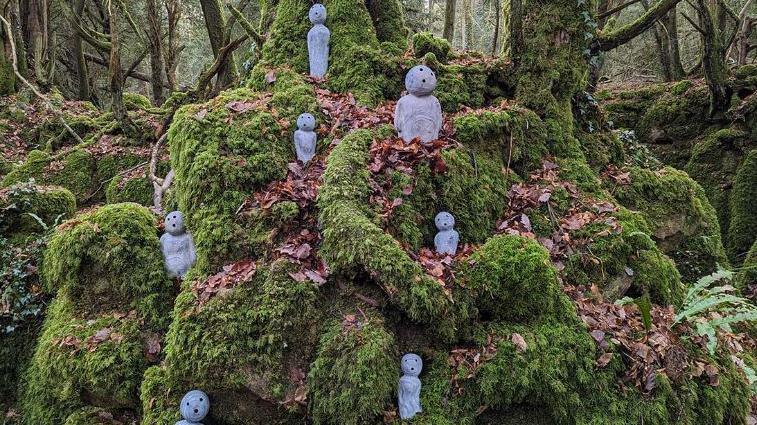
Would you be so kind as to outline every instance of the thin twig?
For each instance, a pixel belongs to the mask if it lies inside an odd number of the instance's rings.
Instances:
[[[44,95],[19,72],[18,67],[18,61],[15,42],[12,33],[10,23],[0,14],[0,19],[4,25],[7,33],[11,51],[12,64],[14,73],[19,80],[25,85],[38,97],[42,100],[45,105],[60,121],[66,129],[79,144],[83,142],[82,138],[69,126],[61,112],[55,108],[48,98]]]

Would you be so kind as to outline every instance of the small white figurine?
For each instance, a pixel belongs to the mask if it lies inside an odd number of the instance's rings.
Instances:
[[[307,37],[310,71],[311,76],[319,78],[323,78],[327,72],[328,66],[330,31],[324,24],[327,16],[324,4],[314,4],[309,11],[309,18],[313,26],[309,31]]]
[[[401,98],[396,105],[394,120],[394,125],[399,135],[405,142],[409,142],[418,136],[423,144],[438,139],[443,119],[441,106],[437,98],[432,95],[437,83],[434,72],[427,66],[419,65],[412,68],[406,75],[405,82],[406,88],[409,93]]]
[[[440,212],[435,219],[436,226],[439,231],[434,239],[436,253],[442,254],[455,255],[456,253],[459,241],[459,233],[454,229],[455,221],[454,217],[449,212]]]
[[[183,419],[174,425],[202,425],[201,421],[207,416],[210,408],[209,398],[203,391],[197,390],[192,390],[185,394],[181,401],[180,412]]]
[[[298,117],[297,122],[298,130],[295,131],[294,136],[295,147],[297,159],[305,163],[311,160],[315,154],[316,149],[317,137],[316,133],[314,131],[316,122],[314,116],[308,113],[303,113]]]
[[[176,277],[183,278],[186,273],[196,261],[196,256],[195,247],[191,235],[185,231],[182,213],[175,211],[168,214],[165,219],[165,228],[166,232],[160,237],[161,249],[164,257],[165,265],[169,277]]]
[[[407,420],[413,418],[417,413],[422,412],[420,400],[421,382],[419,378],[423,365],[422,360],[418,355],[410,353],[403,356],[401,363],[401,367],[403,374],[399,381],[398,390],[398,404],[401,420]]]

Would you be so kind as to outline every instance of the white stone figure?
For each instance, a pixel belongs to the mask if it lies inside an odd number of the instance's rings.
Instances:
[[[303,113],[298,117],[297,122],[298,130],[295,131],[294,136],[294,140],[297,159],[305,163],[311,160],[315,154],[316,151],[317,135],[314,131],[316,123],[314,116],[308,113]]]
[[[417,354],[408,353],[402,357],[401,363],[401,367],[403,374],[399,381],[398,390],[398,404],[401,420],[407,420],[413,418],[417,413],[422,412],[420,400],[421,382],[418,376],[420,375],[423,365],[422,360]]]
[[[176,277],[183,278],[186,273],[196,261],[196,256],[195,247],[191,235],[185,231],[182,213],[177,210],[168,214],[165,219],[165,228],[166,232],[160,237],[161,248],[164,258],[166,270],[168,271],[169,277]]]
[[[202,425],[201,421],[207,416],[210,408],[209,398],[203,391],[197,390],[192,390],[185,394],[181,401],[180,408],[180,412],[183,419],[174,425]]]
[[[456,253],[459,241],[459,233],[454,229],[455,221],[454,217],[449,212],[441,212],[435,217],[435,222],[438,232],[434,239],[436,253],[443,254],[455,255]]]
[[[307,36],[310,70],[310,75],[319,78],[323,78],[328,70],[329,47],[330,37],[330,30],[324,25],[327,15],[325,6],[322,4],[314,4],[309,11],[309,18],[313,26],[309,31]]]
[[[427,66],[419,65],[412,68],[406,75],[405,84],[408,93],[399,100],[396,106],[394,118],[394,125],[399,135],[405,142],[409,142],[418,136],[424,144],[439,138],[443,117],[440,103],[436,97],[432,95],[437,83],[434,71]]]

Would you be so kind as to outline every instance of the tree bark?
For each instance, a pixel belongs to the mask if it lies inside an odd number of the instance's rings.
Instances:
[[[165,97],[163,93],[163,81],[164,69],[162,45],[161,13],[156,0],[146,0],[147,28],[147,36],[149,44],[151,71],[151,85],[152,101],[154,105],[159,106],[165,102]]]
[[[115,117],[119,122],[122,128],[123,132],[129,136],[135,135],[135,130],[133,124],[130,119],[123,101],[123,85],[124,79],[121,64],[117,17],[115,10],[114,0],[105,0],[105,6],[107,13],[107,26],[109,29],[110,40],[111,44],[109,60],[109,68],[111,99],[112,103],[111,107]]]
[[[24,40],[23,24],[20,5],[18,0],[11,0],[8,4],[8,18],[11,28],[11,35],[15,41],[17,66],[19,73],[27,77],[28,77],[28,65],[26,44]]]
[[[723,35],[715,20],[720,20],[720,11],[713,12],[704,0],[697,0],[697,10],[699,27],[702,38],[703,49],[702,62],[702,68],[710,93],[710,100],[709,117],[718,118],[723,115],[730,105],[732,90],[727,83],[728,72],[725,60],[725,49],[723,41]]]
[[[218,58],[221,51],[230,41],[226,36],[226,27],[225,20],[221,6],[218,0],[200,0],[206,26],[214,56]],[[215,92],[218,92],[224,88],[229,86],[236,78],[236,69],[233,53],[229,53],[219,68]]]
[[[493,38],[492,42],[491,55],[493,56],[497,55],[498,51],[498,45],[500,36],[501,14],[502,14],[501,7],[501,0],[494,0],[495,16]]]
[[[455,18],[456,0],[446,0],[445,7],[445,17],[443,34],[443,38],[444,38],[451,43],[453,43]]]
[[[674,82],[685,78],[685,73],[682,62],[680,52],[680,46],[678,33],[677,16],[677,7],[674,7],[662,21],[668,38],[671,78]]]
[[[642,16],[629,24],[607,33],[601,33],[598,37],[594,47],[595,50],[608,51],[626,43],[650,28],[663,16],[676,6],[682,0],[661,0],[644,13]]]
[[[87,62],[84,53],[83,40],[78,31],[73,31],[72,38],[72,53],[74,57],[74,64],[77,76],[77,95],[80,100],[89,100],[91,96],[91,91],[88,72]],[[85,2],[84,0],[74,0],[73,2],[74,10],[77,16],[82,16],[84,10]]]
[[[661,17],[659,21],[655,23],[653,32],[658,55],[661,75],[664,81],[671,81],[672,79],[671,73],[669,41],[667,36],[666,29],[663,23],[662,23],[665,17]],[[649,0],[642,0],[642,5],[647,12],[650,9]]]
[[[46,71],[50,65],[49,29],[48,23],[49,19],[49,7],[48,0],[25,0],[22,4],[22,16],[24,18],[24,38],[29,49],[31,56],[35,78],[40,85],[48,85],[50,76]]]
[[[165,64],[166,76],[171,92],[176,91],[178,88],[176,73],[180,53],[183,48],[179,45],[178,32],[178,25],[182,15],[182,0],[165,0],[165,6],[167,15],[168,29],[168,44],[165,52]]]

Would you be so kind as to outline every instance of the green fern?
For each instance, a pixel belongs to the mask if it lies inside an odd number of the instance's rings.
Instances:
[[[679,324],[685,321],[691,323],[694,327],[696,334],[703,337],[707,340],[707,347],[710,354],[714,355],[717,345],[717,330],[723,330],[731,333],[731,325],[735,323],[757,321],[757,307],[747,299],[734,294],[735,288],[728,284],[711,286],[717,282],[725,281],[729,283],[735,274],[731,271],[721,269],[711,275],[700,278],[687,292],[681,311],[676,315],[674,324]],[[710,313],[718,313],[714,318]]]

